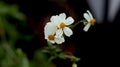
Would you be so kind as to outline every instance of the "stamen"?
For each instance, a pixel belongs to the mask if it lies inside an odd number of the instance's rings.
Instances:
[[[95,19],[92,19],[90,22],[93,27],[96,21]]]
[[[67,25],[63,22],[60,23],[60,28],[63,28]]]
[[[48,38],[50,40],[54,40],[54,35],[49,35]]]

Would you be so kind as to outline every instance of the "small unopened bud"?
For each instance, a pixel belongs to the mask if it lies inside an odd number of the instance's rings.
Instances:
[[[72,67],[77,67],[77,65],[78,64],[74,63],[73,62]]]
[[[84,26],[85,25],[89,22],[83,22]]]

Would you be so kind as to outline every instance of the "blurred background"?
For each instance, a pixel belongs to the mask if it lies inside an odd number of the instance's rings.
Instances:
[[[77,21],[84,19],[83,14],[84,13],[88,10],[93,14],[94,18],[96,18],[97,22],[96,22],[95,26],[91,26],[88,32],[84,32],[83,29],[84,25],[82,24],[76,26],[73,30],[74,34],[71,38],[66,38],[66,42],[62,44],[61,49],[62,47],[63,51],[67,52],[81,58],[79,59],[81,59],[78,63],[77,61],[78,67],[85,67],[90,66],[94,67],[99,66],[115,66],[118,64],[117,60],[119,56],[119,40],[120,34],[119,36],[120,28],[120,19],[119,21],[120,15],[120,0],[0,0],[0,51],[0,67],[16,67],[16,65],[21,64],[18,66],[23,67],[43,67],[45,64],[46,60],[48,57],[43,54],[39,51],[40,48],[47,45],[45,40],[44,37],[44,26],[49,20],[52,15],[57,15],[61,13],[66,13],[68,17],[69,16],[72,16],[74,19],[76,24]],[[67,60],[62,60],[58,58],[59,59],[53,60],[53,63],[55,64],[51,64],[50,67],[62,67],[60,66],[67,67],[71,67],[72,63]],[[3,44],[7,44],[8,45],[3,45]],[[15,65],[14,62],[15,62],[17,63]],[[16,62],[16,61],[18,61],[20,62]]]

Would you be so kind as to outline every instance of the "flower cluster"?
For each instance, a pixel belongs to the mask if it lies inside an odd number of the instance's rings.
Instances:
[[[65,13],[58,14],[60,15],[55,15],[50,18],[50,22],[47,22],[44,28],[45,39],[50,43],[53,44],[57,43],[55,44],[63,44],[61,43],[65,42],[65,40],[64,36],[71,37],[69,36],[73,35],[73,32],[71,28],[73,28],[71,26],[75,27],[76,25],[82,22],[85,26],[83,29],[86,33],[90,27],[90,26],[94,26],[94,25],[96,21],[93,17],[89,10],[87,10],[87,12],[83,14],[84,20],[82,20],[81,22],[75,23],[73,26],[72,24],[74,23],[74,19],[70,16],[68,17],[67,18]],[[77,67],[77,64],[75,62],[79,60],[78,58],[70,56],[70,57],[66,55],[65,55],[62,53],[61,53],[63,57],[67,57],[66,56],[73,60],[74,60],[74,62],[72,66],[73,67]],[[57,54],[56,52],[55,54]]]
[[[45,36],[45,40],[46,38],[48,42],[49,40],[51,43],[55,43],[60,44],[64,42],[65,42],[65,40],[63,34],[64,34],[69,37],[73,34],[72,30],[67,26],[71,25],[74,21],[75,20],[71,17],[66,18],[66,14],[65,13],[61,13],[61,14],[54,16],[53,15],[50,19],[50,22],[47,23],[44,29]]]
[[[66,14],[65,13],[61,13],[61,14],[53,16],[50,18],[50,22],[49,22],[46,24],[44,29],[45,39],[50,42],[54,44],[55,43],[60,44],[64,42],[65,42],[65,40],[63,34],[69,37],[73,34],[73,32],[70,28],[70,25],[74,23],[74,19],[71,17],[66,18]],[[83,29],[84,31],[88,31],[88,30],[92,24],[92,27],[94,25],[96,21],[93,17],[89,10],[86,11],[88,12],[83,14],[83,15],[86,21],[83,21],[83,22],[85,26]]]

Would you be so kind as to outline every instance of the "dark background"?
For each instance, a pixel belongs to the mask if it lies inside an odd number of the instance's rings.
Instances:
[[[120,40],[119,36],[120,37],[119,31],[120,33],[120,12],[118,12],[116,17],[114,21],[110,23],[106,20],[107,14],[106,15],[105,13],[105,18],[103,22],[100,24],[96,23],[95,26],[92,26],[87,33],[82,30],[84,26],[81,24],[75,27],[73,31],[74,31],[74,35],[68,40],[65,46],[68,46],[68,44],[73,43],[74,43],[75,47],[75,56],[77,56],[81,58],[81,61],[78,62],[78,67],[86,67],[90,66],[94,67],[101,66],[117,66],[119,59],[118,61],[119,47],[118,47],[120,43],[119,40]],[[34,56],[32,56],[35,50],[43,46],[44,44],[44,40],[40,38],[43,38],[43,30],[44,24],[46,19],[42,19],[45,18],[46,18],[52,15],[55,15],[64,12],[69,16],[70,14],[74,18],[76,22],[79,20],[83,19],[83,13],[90,9],[90,8],[87,3],[86,0],[66,0],[66,2],[57,0],[3,0],[7,3],[12,4],[18,4],[20,8],[20,12],[21,11],[27,16],[28,24],[29,22],[29,27],[27,28],[21,28],[22,32],[24,33],[28,33],[37,32],[36,36],[35,37],[32,41],[33,42],[28,42],[20,40],[16,43],[16,47],[19,47],[23,49],[28,55],[29,59],[30,59]],[[58,64],[58,67],[62,67],[61,66],[65,67],[65,65],[69,65],[71,64],[66,64],[68,63],[61,60],[59,61],[57,61],[56,64]],[[25,45],[20,45],[24,43]],[[106,12],[107,13],[107,9]]]

